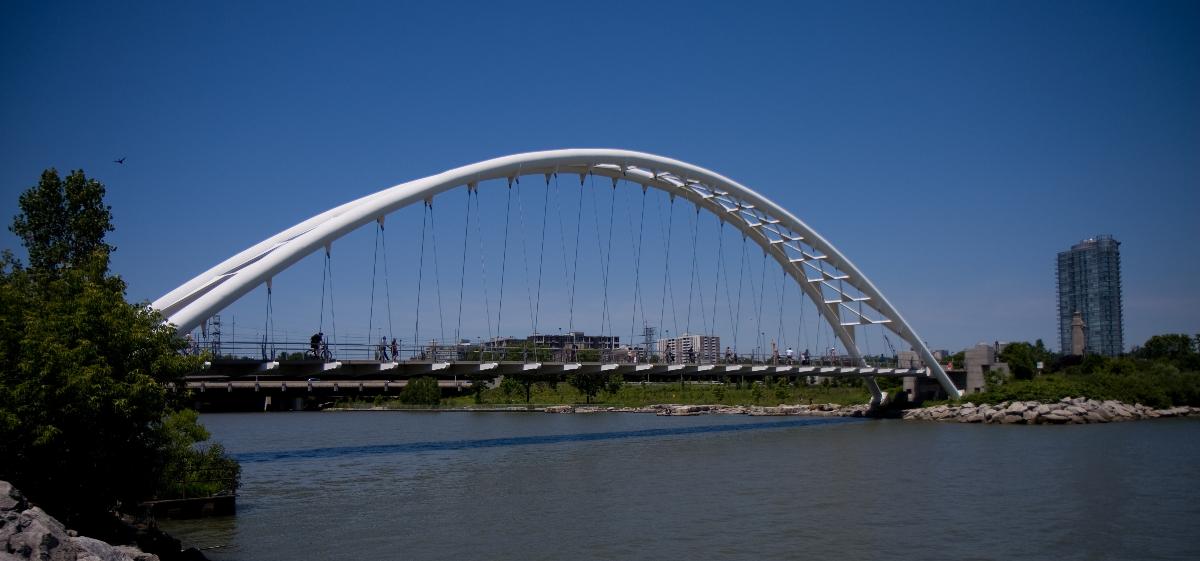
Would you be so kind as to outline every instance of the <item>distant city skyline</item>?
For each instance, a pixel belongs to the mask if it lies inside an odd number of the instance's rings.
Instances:
[[[686,37],[631,26],[562,23],[595,20],[586,8],[546,2],[478,6],[363,4],[354,10],[272,5],[108,5],[19,3],[0,6],[0,67],[7,78],[0,104],[0,218],[10,221],[19,196],[47,167],[84,172],[106,184],[116,226],[112,264],[134,300],[152,300],[231,255],[309,216],[382,188],[495,156],[560,147],[613,147],[646,151],[698,164],[750,187],[794,213],[853,260],[933,348],[962,349],[987,340],[1059,343],[1052,257],[1073,242],[1104,231],[1122,241],[1125,349],[1161,332],[1200,333],[1200,243],[1200,103],[1200,3],[1068,2],[1048,3],[765,3],[750,11],[739,5],[638,4],[640,21],[675,21]],[[338,328],[379,339],[367,317],[373,232],[364,230],[336,243]],[[275,281],[275,323],[300,339],[317,327],[322,258],[315,254]],[[411,332],[412,291],[401,283],[414,256],[420,212],[389,217],[394,333]],[[500,325],[479,313],[464,316],[462,336],[522,335],[529,330],[524,301]],[[256,291],[223,313],[240,331],[263,330],[264,294]],[[577,301],[574,329],[599,333],[601,298]],[[539,332],[570,328],[569,313],[558,304],[543,309]],[[625,339],[641,330],[625,313],[604,327]],[[634,271],[614,267],[610,282],[628,292]],[[485,187],[485,210],[503,206],[502,187]],[[771,338],[778,325],[752,333],[748,323],[738,343]],[[462,198],[437,201],[439,220],[455,213]],[[482,218],[484,232],[500,232],[503,212]],[[23,255],[16,238],[4,228],[0,245]],[[788,341],[814,336],[787,325]],[[422,317],[422,329],[442,330],[435,317]],[[665,243],[657,224],[645,243]],[[678,334],[670,319],[647,322]],[[674,243],[686,242],[678,212]],[[453,38],[442,31],[447,20],[456,22]],[[526,299],[521,287],[505,296]]]

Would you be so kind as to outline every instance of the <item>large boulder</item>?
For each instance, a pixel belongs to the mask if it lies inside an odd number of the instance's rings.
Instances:
[[[1039,416],[1039,419],[1049,424],[1064,424],[1070,421],[1070,417],[1061,411],[1052,411],[1044,415]]]
[[[127,546],[113,546],[105,542],[91,538],[82,536],[69,538],[70,543],[80,550],[78,554],[78,561],[158,561],[158,557],[152,554],[145,553],[135,548]]]
[[[0,481],[0,561],[30,560],[47,561],[159,561],[158,557],[127,546],[113,546],[102,541],[86,537],[77,536],[57,520],[37,506],[31,506],[21,493],[8,482]]]
[[[20,491],[15,488],[7,481],[0,481],[0,512],[11,511],[23,511],[28,508],[28,502]]]
[[[1007,412],[1000,418],[1000,422],[1004,424],[1024,424],[1025,420],[1022,413],[1011,412]]]
[[[74,554],[68,555],[59,549],[67,535],[65,527],[38,507],[35,506],[20,513],[16,521],[16,530],[8,536],[7,550],[21,559],[47,559],[53,561],[70,559],[74,561]]]

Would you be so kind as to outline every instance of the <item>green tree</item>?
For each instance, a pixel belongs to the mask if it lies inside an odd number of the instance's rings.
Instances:
[[[751,393],[752,397],[754,403],[759,403],[765,395],[765,388],[764,384],[758,383],[752,383]],[[825,381],[828,382],[828,377]]]
[[[1153,360],[1157,359],[1180,360],[1194,354],[1192,339],[1185,334],[1164,334],[1152,336],[1136,353],[1140,358]]]
[[[428,405],[435,406],[439,404],[441,399],[441,391],[436,379],[432,377],[425,376],[411,379],[410,378],[400,394],[399,399],[402,403],[412,405]]]
[[[586,372],[577,370],[567,378],[568,383],[584,394],[586,403],[590,403],[601,392],[616,394],[624,383],[622,375],[617,374],[609,375],[599,371]]]
[[[198,445],[209,441],[210,435],[206,429],[198,423],[198,415],[194,410],[184,409],[168,415],[164,423],[167,436],[164,448],[164,463],[157,494],[161,498],[179,498],[216,495],[234,492],[240,484],[240,465],[226,454],[221,444],[214,442]]]
[[[998,356],[1001,362],[1006,363],[1015,378],[1025,380],[1032,379],[1034,375],[1037,361],[1035,347],[1025,342],[1015,342],[1005,346]]]
[[[105,191],[104,185],[93,179],[88,179],[81,170],[73,171],[63,182],[54,168],[44,171],[38,184],[20,195],[19,202],[21,213],[14,218],[10,230],[21,238],[28,254],[31,271],[54,274],[66,267],[92,266],[95,259],[103,259],[102,267],[106,270],[108,256],[114,248],[104,242],[105,235],[114,229],[111,223],[111,208],[103,203]]]
[[[45,172],[39,184],[21,195],[11,230],[20,237],[31,259],[27,269],[6,249],[0,259],[0,459],[0,478],[11,481],[42,506],[72,526],[104,535],[112,521],[109,511],[159,495],[171,495],[168,483],[189,467],[201,465],[236,468],[219,447],[195,448],[208,437],[193,415],[174,416],[183,403],[183,375],[200,367],[201,358],[180,355],[187,343],[146,304],[129,304],[125,299],[125,282],[108,272],[110,246],[103,241],[105,233],[112,230],[110,209],[103,204],[104,186],[75,171],[63,183],[52,169]]]
[[[494,379],[493,375],[486,372],[475,372],[468,375],[471,382],[470,389],[476,404],[483,404],[483,394],[489,387],[490,382]]]
[[[505,398],[507,403],[511,403],[512,397],[525,397],[525,388],[517,379],[510,375],[504,377],[499,387],[500,392]]]
[[[558,374],[546,373],[542,373],[535,371],[525,371],[506,376],[505,381],[511,380],[522,388],[526,404],[531,401],[532,387],[538,383],[544,383],[552,387],[557,384],[559,378]]]

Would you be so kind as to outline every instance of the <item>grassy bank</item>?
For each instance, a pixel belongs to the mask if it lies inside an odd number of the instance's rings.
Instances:
[[[867,403],[870,395],[864,387],[837,387],[776,384],[771,386],[729,383],[725,384],[689,383],[682,386],[678,383],[653,383],[649,384],[625,384],[614,394],[602,394],[592,401],[592,405],[619,407],[638,407],[664,403],[687,404],[762,405],[823,403],[853,405]],[[518,394],[497,388],[483,391],[479,403],[471,393],[441,400],[440,408],[460,408],[526,405],[524,392]],[[539,383],[533,387],[528,405],[543,406],[586,403],[585,396],[569,384],[559,383],[554,387]],[[406,408],[411,407],[394,400],[380,400],[371,402],[344,403],[339,406]]]

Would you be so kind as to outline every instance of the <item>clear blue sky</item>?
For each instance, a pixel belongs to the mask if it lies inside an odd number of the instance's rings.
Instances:
[[[570,147],[622,147],[680,158],[736,179],[790,209],[844,252],[877,284],[933,347],[956,349],[981,341],[1043,339],[1056,348],[1054,254],[1095,233],[1111,233],[1122,242],[1126,346],[1161,332],[1200,332],[1200,225],[1200,2],[1073,2],[497,3],[95,3],[18,1],[0,5],[0,217],[8,224],[18,196],[47,167],[83,170],[106,184],[116,223],[114,269],[128,281],[130,298],[151,300],[244,247],[331,206],[385,187],[482,159],[531,150]],[[348,331],[357,322],[374,234],[368,231],[339,244],[339,319]],[[306,332],[319,296],[321,261],[309,258],[292,275],[307,295],[280,292],[276,321]],[[236,305],[240,323],[262,325],[263,297],[255,292]],[[460,261],[447,232],[441,266],[446,279]],[[408,291],[396,284],[395,322],[409,325],[399,301]],[[456,300],[456,280],[443,280],[447,312]],[[397,217],[416,233],[420,212]],[[566,323],[551,310],[542,326]],[[6,229],[0,246],[19,247]],[[503,331],[522,336],[529,329],[516,324]],[[525,298],[519,280],[505,289]],[[392,267],[414,257],[397,253]],[[500,188],[487,195],[503,204]]]

